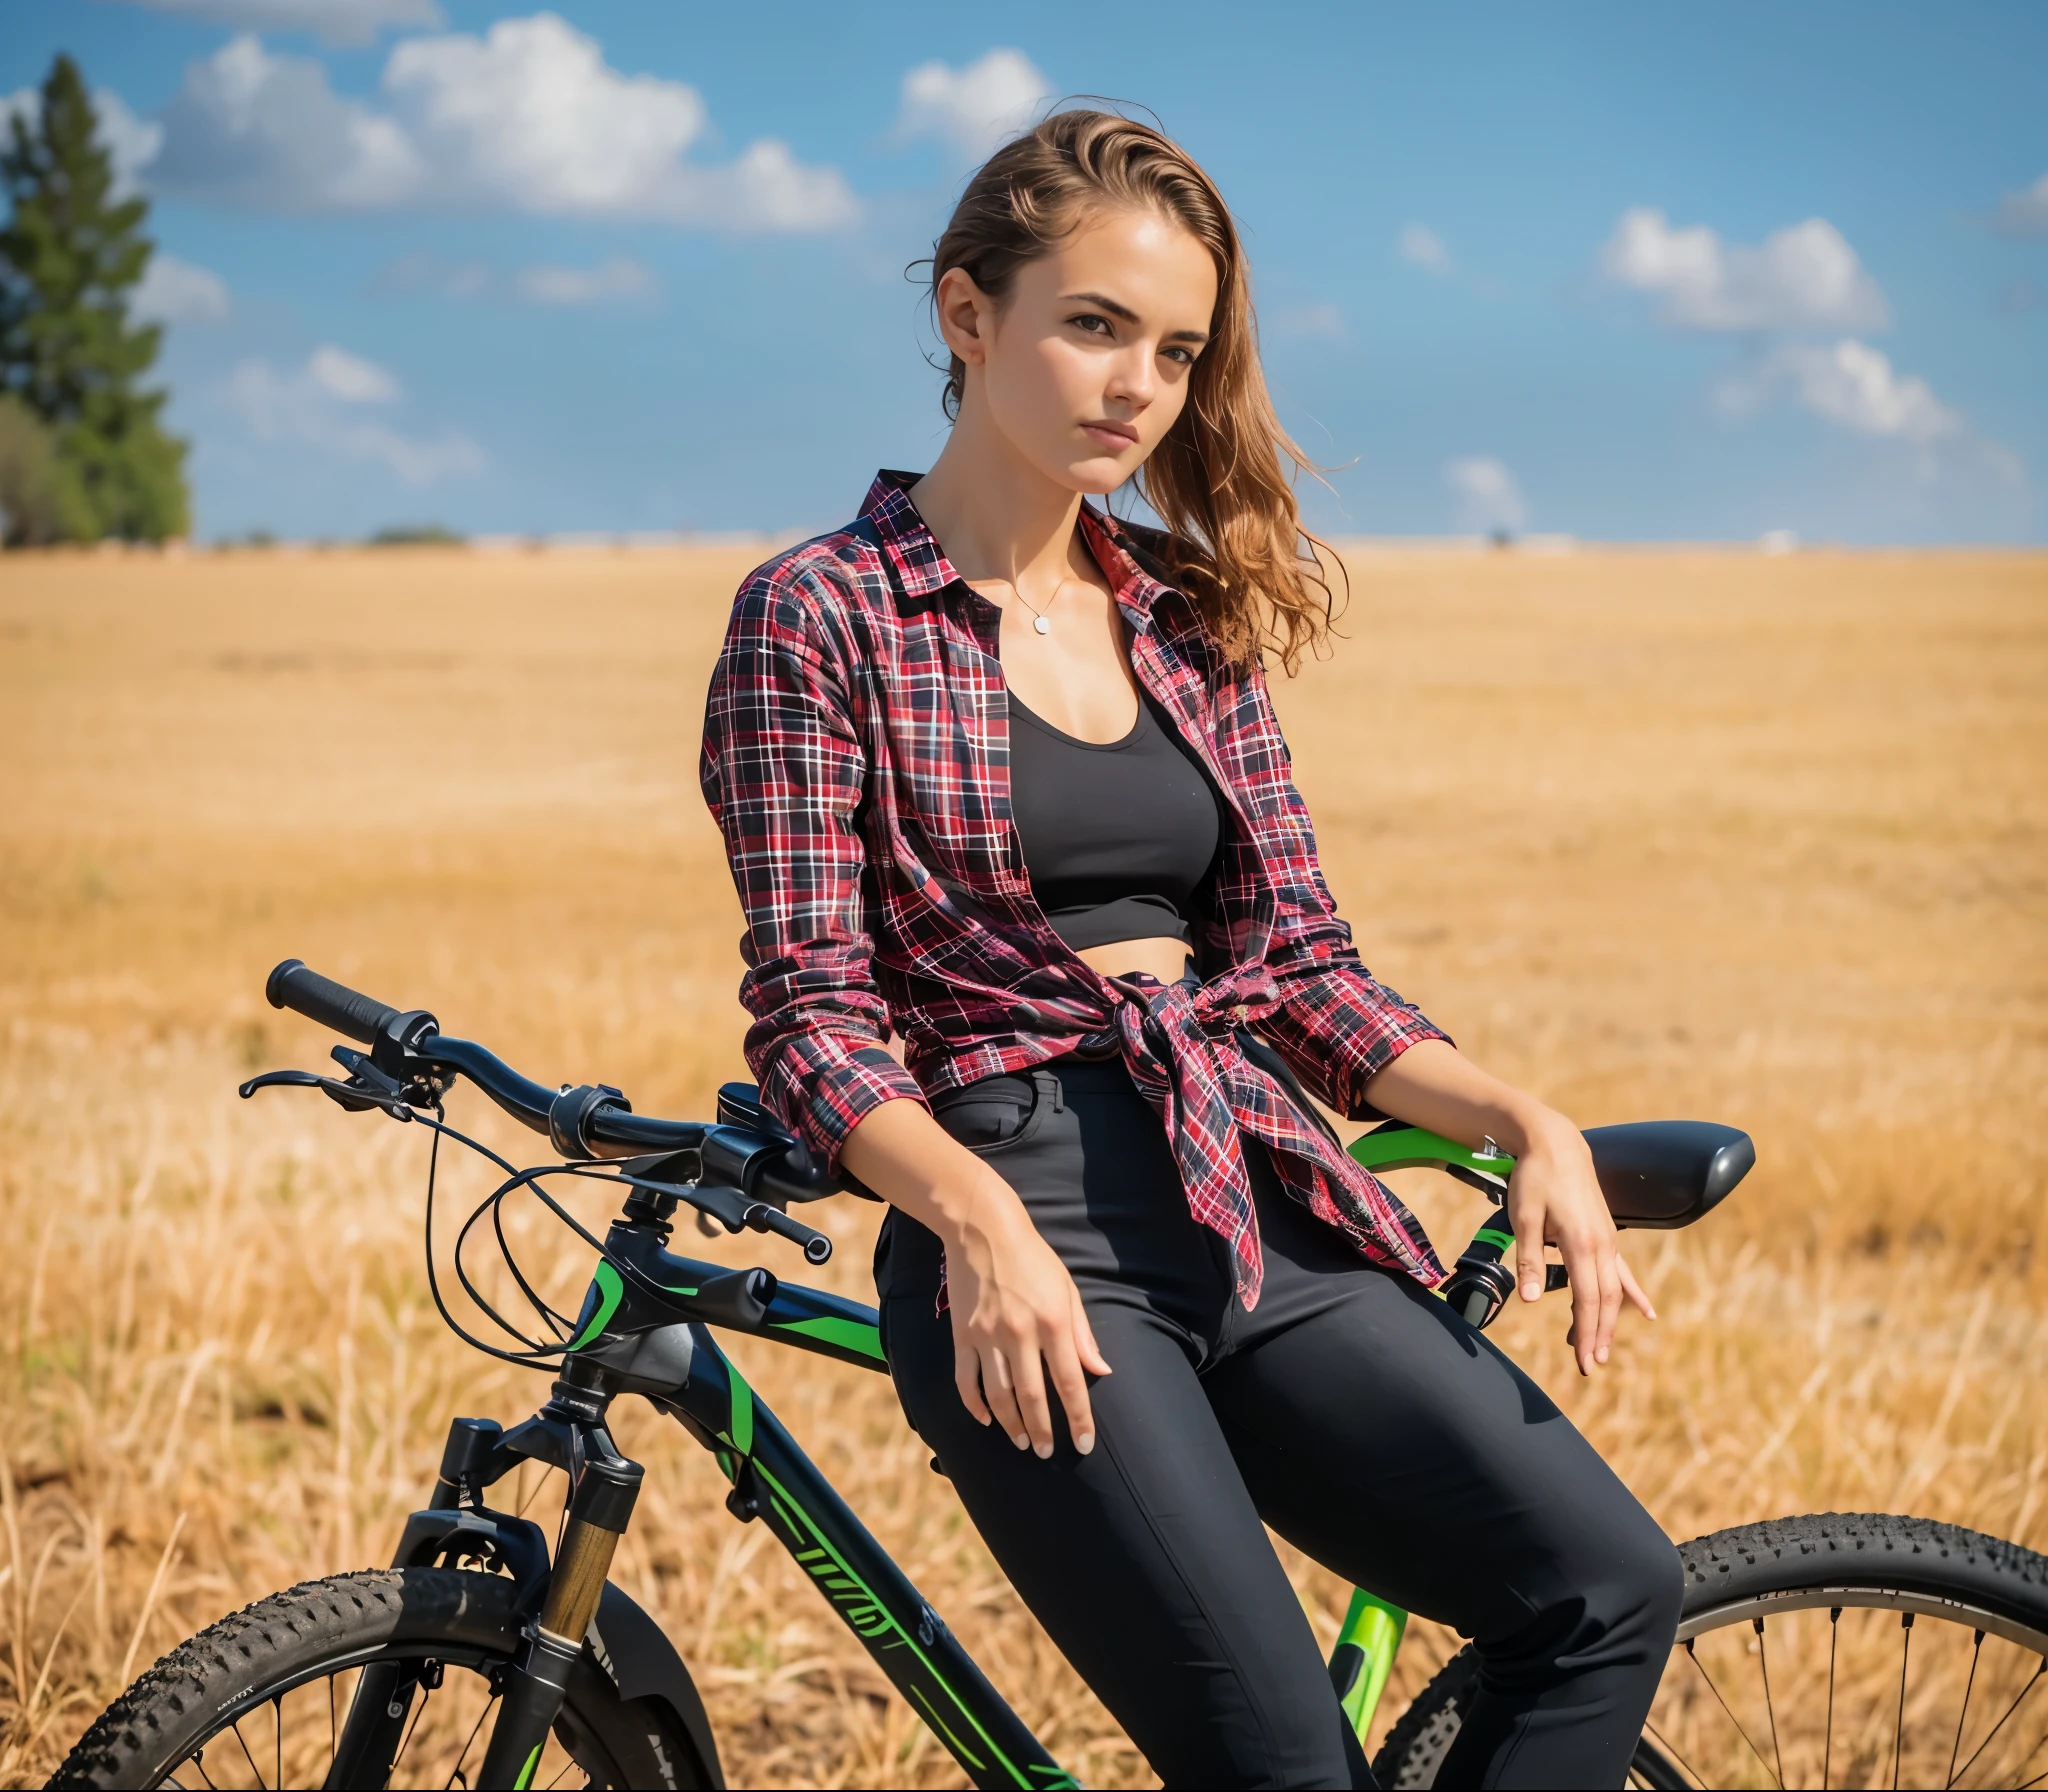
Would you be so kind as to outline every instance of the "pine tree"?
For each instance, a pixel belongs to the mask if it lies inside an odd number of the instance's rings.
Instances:
[[[161,346],[160,326],[130,326],[128,297],[143,275],[154,245],[141,231],[149,206],[141,196],[116,201],[110,157],[96,139],[97,120],[79,70],[70,57],[59,53],[40,92],[40,112],[32,122],[16,111],[0,165],[11,214],[0,231],[0,390],[13,394],[50,427],[56,444],[59,531],[71,539],[119,538],[156,540],[185,534],[190,502],[182,470],[186,444],[164,431],[158,418],[168,393],[139,389]]]

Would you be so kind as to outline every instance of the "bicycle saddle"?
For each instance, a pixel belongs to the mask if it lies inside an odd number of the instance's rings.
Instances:
[[[1583,1133],[1591,1149],[1598,1180],[1618,1226],[1645,1229],[1675,1229],[1693,1223],[1717,1205],[1755,1164],[1754,1142],[1741,1130],[1715,1123],[1673,1120],[1622,1124],[1588,1129]]]

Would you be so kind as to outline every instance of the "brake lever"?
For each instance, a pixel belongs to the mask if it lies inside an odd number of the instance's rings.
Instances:
[[[400,1121],[409,1123],[415,1116],[400,1096],[387,1095],[365,1083],[355,1081],[343,1082],[302,1070],[278,1070],[255,1077],[239,1085],[238,1092],[242,1099],[250,1099],[259,1090],[270,1087],[303,1087],[319,1089],[347,1111],[359,1112],[381,1109]]]

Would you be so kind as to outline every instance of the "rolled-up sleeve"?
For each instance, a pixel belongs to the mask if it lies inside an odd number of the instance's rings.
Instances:
[[[1281,1005],[1257,1025],[1319,1100],[1353,1121],[1386,1118],[1366,1100],[1365,1088],[1378,1073],[1414,1043],[1449,1037],[1395,991],[1374,979],[1361,960],[1324,879],[1309,813],[1291,777],[1291,761],[1262,669],[1247,674],[1243,716],[1255,735],[1239,762],[1256,768],[1250,793],[1258,808],[1278,914],[1265,962],[1281,991]]]
[[[865,853],[856,819],[868,776],[868,762],[852,720],[846,682],[818,624],[816,605],[834,598],[822,581],[785,563],[749,579],[736,601],[708,692],[700,771],[701,790],[723,838],[745,920],[740,1000],[753,1017],[743,1047],[765,1102],[833,1172],[848,1133],[870,1110],[893,1098],[924,1099],[917,1083],[887,1049],[889,1009],[874,980],[863,888]]]

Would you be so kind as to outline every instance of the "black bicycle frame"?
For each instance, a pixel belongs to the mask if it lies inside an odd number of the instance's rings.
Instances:
[[[410,1519],[399,1563],[469,1556],[494,1561],[524,1583],[525,1603],[537,1610],[546,1587],[545,1544],[532,1524],[487,1507],[483,1490],[525,1460],[542,1460],[570,1475],[572,1513],[581,1481],[593,1462],[619,1462],[603,1419],[613,1397],[642,1394],[712,1452],[732,1488],[726,1503],[737,1519],[765,1523],[977,1787],[1054,1791],[1079,1785],[1038,1742],[931,1607],[714,1341],[709,1323],[886,1373],[875,1309],[812,1289],[782,1285],[765,1269],[736,1270],[668,1253],[665,1224],[644,1216],[616,1221],[594,1273],[553,1397],[536,1417],[506,1433],[487,1421],[455,1420],[432,1508]],[[479,1784],[526,1785],[561,1697],[523,1661],[504,1686],[504,1705]],[[410,1700],[411,1686],[381,1682],[358,1693],[343,1739],[343,1753],[377,1753],[374,1738]],[[530,1652],[546,1634],[528,1623]]]

